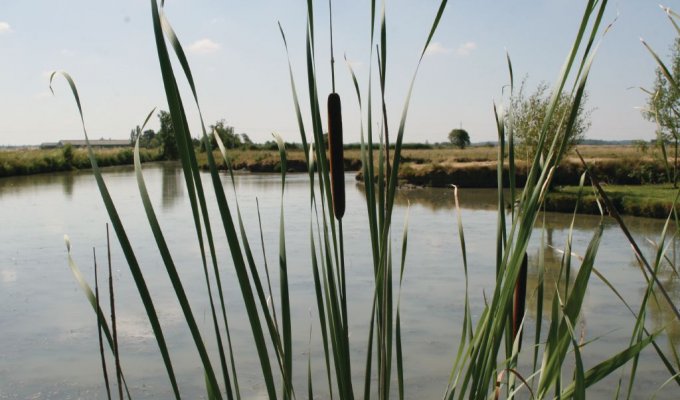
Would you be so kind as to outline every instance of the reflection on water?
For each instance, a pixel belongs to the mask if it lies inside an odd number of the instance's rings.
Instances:
[[[570,269],[565,265],[563,259],[564,252],[559,250],[557,246],[553,243],[553,236],[554,228],[549,227],[545,229],[544,236],[545,242],[541,253],[541,249],[537,249],[529,255],[527,278],[527,300],[528,314],[535,319],[537,317],[538,291],[542,274],[543,286],[543,294],[541,311],[544,318],[549,317],[552,311],[552,304],[558,292],[562,302],[572,290],[574,281],[578,268],[573,267],[578,264],[578,259],[572,259]]]
[[[432,211],[445,210],[452,210],[455,206],[453,189],[431,188],[420,187],[412,188],[400,188],[395,195],[395,205],[400,206],[405,206],[409,204],[422,206]],[[467,189],[459,189],[458,193],[460,206],[463,208],[481,210],[496,210],[497,204],[497,191],[492,189]],[[365,196],[365,187],[363,183],[357,182],[356,185],[357,190]]]
[[[70,197],[73,193],[74,181],[75,183],[74,174],[72,173],[65,173],[63,176],[63,186],[64,194],[68,197]]]
[[[176,163],[166,163],[161,166],[162,176],[162,205],[164,209],[168,209],[174,206],[183,195],[184,186],[183,186],[181,169]]]
[[[99,368],[97,336],[91,310],[67,268],[63,234],[70,234],[74,255],[88,281],[92,282],[92,247],[97,247],[97,254],[106,254],[104,224],[108,219],[90,171],[1,179],[0,282],[0,397],[41,398],[52,392],[57,399],[75,397],[104,398]],[[402,228],[407,204],[411,204],[406,268],[401,296],[401,310],[407,398],[440,398],[458,343],[464,293],[461,256],[452,189],[413,189],[397,191],[392,249],[400,253]],[[184,396],[191,399],[205,395],[201,368],[149,228],[131,167],[105,169],[104,175],[157,305]],[[323,350],[315,313],[316,304],[309,254],[308,231],[310,220],[307,174],[289,174],[285,192],[286,234],[293,327],[294,364],[297,371],[305,368],[310,347],[315,382],[325,381]],[[200,258],[192,223],[183,178],[177,164],[144,165],[144,173],[149,193],[209,347],[214,346]],[[113,261],[118,293],[124,366],[135,398],[164,398],[170,396],[163,367],[135,288],[118,245],[113,247]],[[353,375],[362,383],[373,277],[363,187],[347,174],[347,209],[344,222]],[[469,264],[471,310],[476,321],[495,279],[496,190],[463,189],[459,191]],[[571,292],[581,260],[574,256],[568,280],[560,265],[572,215],[548,213],[540,216],[528,252],[529,256],[527,317],[524,342],[529,344],[535,327],[539,258],[539,246],[544,242],[544,278],[543,317],[549,316],[556,286],[563,298],[568,287]],[[580,327],[586,340],[604,336],[582,354],[588,368],[627,346],[635,320],[607,286],[592,276],[586,295]],[[263,235],[270,265],[276,265],[279,227],[280,179],[279,174],[239,174],[235,183],[251,245],[259,244],[258,216],[253,203],[259,198]],[[223,236],[216,237],[231,330],[244,398],[251,398],[261,392],[261,375],[240,292]],[[605,218],[605,229],[595,265],[637,312],[647,285],[626,241],[614,222]],[[635,396],[646,397],[670,377],[653,350],[642,354]],[[668,342],[667,354],[671,354],[671,346],[680,346],[680,326],[663,302],[649,301],[647,308],[649,330],[669,327],[658,343]],[[664,221],[629,217],[627,225],[649,259],[653,259],[654,246],[642,244],[657,240]],[[599,216],[578,216],[574,222],[573,252],[583,254],[599,221]],[[675,302],[680,302],[680,277],[666,265],[659,276]],[[605,381],[589,391],[589,398],[610,398],[616,380]],[[670,400],[677,397],[669,385],[658,397]],[[298,393],[306,392],[302,374],[295,379]],[[213,196],[208,176],[203,174],[208,202]],[[229,178],[222,176],[228,198],[233,201]],[[272,278],[276,283],[278,270],[271,269]],[[313,336],[309,344],[310,311]],[[674,243],[668,256],[675,261]],[[540,239],[545,219],[545,241]],[[278,285],[274,285],[274,299],[278,298]],[[261,266],[262,253],[254,255]],[[211,217],[218,213],[210,206]]]
[[[671,345],[677,348],[680,344],[680,321],[677,320],[674,313],[664,299],[659,287],[655,286],[653,290],[653,295],[647,304],[647,311],[653,323],[653,331],[665,329]],[[659,268],[658,278],[664,288],[676,305],[680,303],[680,276],[676,268],[678,267],[676,250],[677,240],[672,243],[672,250],[666,255],[668,256],[662,263]],[[643,296],[645,289],[640,289],[640,295]]]

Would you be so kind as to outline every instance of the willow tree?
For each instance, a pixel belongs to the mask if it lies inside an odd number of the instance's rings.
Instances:
[[[680,90],[669,81],[661,67],[657,67],[655,74],[655,80],[653,88],[649,93],[647,108],[643,110],[643,117],[657,124],[657,138],[660,146],[664,146],[668,142],[672,142],[674,149],[673,175],[671,180],[677,188],[678,176],[679,142],[680,138]],[[680,38],[676,38],[671,48],[671,59],[668,71],[676,81],[680,76]]]
[[[534,92],[528,96],[525,93],[525,82],[522,82],[520,89],[510,100],[511,112],[507,115],[512,118],[512,122],[516,143],[530,161],[536,154],[541,130],[546,119],[546,115],[550,105],[551,93],[547,84],[543,82],[539,84]],[[572,110],[573,102],[569,94],[563,92],[558,99],[554,114],[549,120],[546,138],[547,145],[542,147],[543,157],[556,137],[559,143],[567,134],[566,145],[568,150],[577,144],[585,137],[585,133],[591,125],[590,118],[591,111],[586,109],[587,94],[585,94],[579,105],[574,123],[570,132],[566,131],[567,121]]]

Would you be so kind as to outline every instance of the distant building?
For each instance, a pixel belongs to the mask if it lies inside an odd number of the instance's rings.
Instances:
[[[127,147],[131,146],[130,140],[97,139],[99,140],[89,140],[91,147],[102,148]],[[53,148],[60,148],[68,144],[74,147],[86,147],[88,143],[84,140],[61,140],[57,142],[46,142],[41,144],[40,148],[46,149]]]

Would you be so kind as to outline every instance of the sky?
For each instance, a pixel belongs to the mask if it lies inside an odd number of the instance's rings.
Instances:
[[[152,27],[149,0],[121,0],[106,2],[86,0],[1,0],[0,13],[0,145],[20,145],[83,138],[75,103],[63,79],[55,82],[53,96],[47,87],[51,70],[69,71],[78,86],[90,138],[127,139],[132,128],[141,123],[152,108],[167,109]],[[571,0],[450,0],[419,71],[410,105],[404,140],[408,142],[442,142],[452,128],[464,127],[474,143],[497,140],[492,105],[506,103],[508,78],[506,50],[512,60],[517,85],[523,80],[528,94],[541,82],[553,84],[573,42],[586,2]],[[291,92],[286,53],[277,23],[281,23],[287,38],[303,114],[309,114],[305,62],[306,0],[166,0],[165,12],[187,53],[206,124],[223,119],[256,142],[271,140],[274,131],[290,142],[300,140]],[[640,116],[647,97],[638,87],[652,87],[656,63],[639,41],[642,37],[666,60],[676,32],[656,2],[645,0],[610,1],[604,21],[615,24],[603,39],[589,79],[587,108],[592,109],[592,124],[585,136],[596,140],[653,139],[655,126]],[[358,142],[361,123],[359,106],[344,56],[357,73],[364,101],[367,95],[369,71],[373,70],[375,105],[378,100],[376,57],[370,58],[370,1],[333,1],[333,32],[336,66],[336,90],[342,98],[345,142]],[[433,0],[386,0],[387,44],[386,98],[390,131],[396,131],[407,89],[440,2]],[[331,91],[328,16],[328,1],[315,1],[316,64],[321,98]],[[181,83],[193,136],[199,136],[201,124],[185,83]],[[680,0],[663,4],[680,11]],[[149,127],[158,129],[158,120],[154,116]]]

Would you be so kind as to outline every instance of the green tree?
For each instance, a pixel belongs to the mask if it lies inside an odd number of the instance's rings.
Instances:
[[[62,150],[62,154],[66,166],[71,167],[73,166],[73,161],[74,155],[73,146],[69,143],[68,143],[63,146]]]
[[[649,92],[647,108],[643,112],[643,117],[657,124],[657,141],[660,146],[665,146],[665,142],[672,142],[674,147],[674,151],[673,174],[672,179],[674,184],[677,188],[678,176],[678,168],[680,129],[680,91],[670,83],[660,67],[656,67],[655,78],[653,90]],[[680,75],[680,38],[676,38],[671,47],[671,61],[670,65],[667,64],[669,71],[676,82]]]
[[[467,131],[461,128],[462,129],[454,129],[448,134],[448,138],[451,143],[455,146],[463,150],[465,147],[470,145],[470,137]]]
[[[142,137],[141,136],[141,129],[139,125],[138,125],[130,131],[130,144],[134,146],[135,143],[137,139]],[[140,138],[140,142],[141,142],[141,140]]]
[[[162,157],[167,160],[174,160],[179,158],[177,143],[170,113],[161,110],[158,115],[160,124],[160,128],[156,136],[156,137],[161,148]]]
[[[159,144],[157,139],[156,138],[156,134],[153,129],[146,129],[142,134],[140,140],[140,146],[149,148],[158,147]]]
[[[226,148],[237,148],[242,146],[241,136],[235,133],[233,126],[226,125],[226,121],[223,119],[218,121],[213,125],[210,126],[210,141],[213,149],[217,148],[217,143],[215,139],[215,135],[218,135],[222,142]]]
[[[247,149],[255,149],[256,147],[255,143],[252,141],[246,133],[242,133],[240,134],[242,143],[243,143],[243,147]]]
[[[532,160],[538,150],[539,138],[551,100],[551,93],[548,86],[545,82],[540,83],[534,92],[526,98],[525,91],[525,81],[523,81],[519,91],[510,100],[510,113],[507,114],[507,118],[511,118],[515,141],[520,150],[526,154],[528,160]],[[573,106],[573,98],[569,95],[563,92],[558,99],[554,114],[548,124],[545,143],[541,150],[544,157],[545,157],[551,144],[556,137],[561,141],[567,133],[566,129],[567,121]],[[588,95],[584,94],[579,105],[572,129],[567,140],[567,151],[582,140],[591,124],[590,119],[591,111],[585,109]]]

